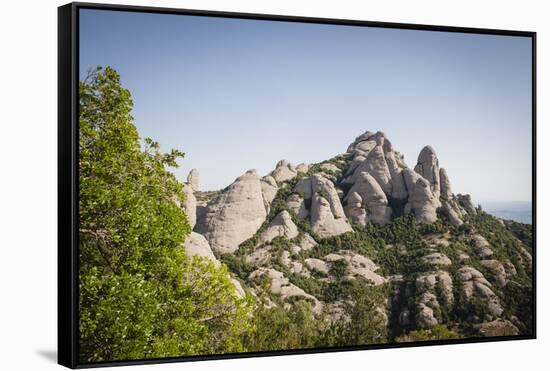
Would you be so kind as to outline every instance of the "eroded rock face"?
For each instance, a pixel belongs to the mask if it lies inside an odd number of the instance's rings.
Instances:
[[[452,199],[453,195],[450,181],[449,180],[448,176],[445,169],[444,168],[440,168],[439,173],[440,182],[441,194],[441,198],[449,200]]]
[[[194,192],[199,190],[199,171],[196,169],[192,169],[189,173],[187,177],[187,182]]]
[[[278,188],[277,184],[275,180],[272,176],[266,176],[261,179],[261,189],[265,207],[268,213],[270,208],[272,202],[277,194]]]
[[[195,197],[192,189],[190,185],[185,184],[184,187],[185,199],[181,205],[187,217],[187,218],[192,230],[196,224],[197,220],[197,201]]]
[[[296,184],[294,191],[295,192],[302,196],[305,200],[311,200],[312,196],[312,184],[311,186],[312,179],[310,178],[304,178],[306,179],[299,180]]]
[[[489,259],[487,260],[481,260],[482,267],[487,268],[494,276],[496,280],[498,286],[502,287],[506,285],[507,281],[507,276],[508,276],[503,264],[499,261],[494,259]]]
[[[385,153],[386,162],[388,166],[391,176],[391,197],[396,200],[406,200],[409,196],[402,172],[403,169],[400,164],[396,157],[395,153],[392,151]]]
[[[297,194],[291,194],[287,200],[287,206],[295,213],[297,217],[301,219],[305,219],[309,217],[309,211],[306,206],[304,198]]]
[[[466,266],[459,269],[458,274],[462,284],[463,292],[469,301],[472,297],[476,297],[486,303],[489,313],[497,317],[501,315],[503,311],[503,309],[498,298],[491,288],[491,284],[487,280],[482,273],[471,267]]]
[[[207,258],[213,262],[216,266],[220,266],[220,262],[216,259],[208,242],[200,233],[193,232],[185,239],[184,246],[186,254],[191,257],[196,256]]]
[[[475,207],[472,202],[471,197],[472,196],[468,195],[459,194],[455,197],[457,197],[458,202],[460,205],[467,213],[472,214],[476,214],[476,210]]]
[[[439,298],[435,297],[438,306],[443,305],[450,307],[454,301],[453,286],[453,282],[451,276],[447,271],[440,270],[434,273],[428,273],[418,276],[415,283],[417,292],[424,293],[426,292],[439,295]]]
[[[478,234],[472,236],[472,240],[473,240],[476,251],[478,254],[482,259],[486,259],[492,256],[493,252],[489,243],[484,237]]]
[[[367,213],[363,206],[363,201],[361,196],[356,192],[351,192],[348,197],[347,204],[344,209],[346,215],[350,220],[352,222],[361,225],[365,226],[368,221]]]
[[[390,170],[387,164],[382,145],[378,145],[370,151],[364,162],[359,165],[352,178],[356,180],[364,172],[369,173],[376,181],[386,195],[391,195],[392,190],[391,175]]]
[[[311,207],[311,222],[313,230],[321,237],[327,237],[339,235],[351,231],[352,229],[348,222],[342,207],[340,200],[333,183],[329,180],[319,175],[315,175],[311,177],[311,192],[312,196]]]
[[[417,179],[405,210],[406,214],[408,205],[420,223],[430,224],[437,220],[437,209],[440,205],[440,203],[436,196],[432,192],[430,183],[424,178],[421,177]]]
[[[287,181],[293,179],[298,173],[296,169],[286,160],[282,160],[277,163],[275,170],[272,171],[270,175],[275,179],[277,183]]]
[[[374,223],[385,224],[391,220],[392,210],[388,205],[387,197],[378,183],[369,173],[363,172],[358,177],[355,183],[348,193],[351,197],[352,193],[357,193],[360,197],[366,209],[368,220],[372,220]],[[347,200],[349,203],[349,196]]]
[[[267,228],[260,236],[260,243],[267,243],[271,241],[277,237],[281,237],[285,238],[289,240],[294,238],[298,236],[299,232],[297,227],[293,221],[289,213],[285,210],[283,210],[273,219]]]
[[[250,170],[238,178],[229,187],[207,206],[205,218],[199,222],[196,227],[197,232],[203,234],[209,242],[213,250],[219,253],[231,253],[237,250],[240,244],[255,234],[266,218],[267,213],[265,208],[260,179],[255,170]]]
[[[430,328],[438,324],[438,320],[435,318],[433,310],[430,306],[426,305],[435,297],[431,294],[425,294],[422,300],[423,301],[418,304],[417,309],[416,318],[416,322],[420,327],[425,328]]]
[[[429,182],[432,193],[438,200],[440,196],[440,175],[439,162],[435,151],[432,147],[428,145],[423,148],[420,153],[418,159],[417,163],[414,169],[420,175]]]

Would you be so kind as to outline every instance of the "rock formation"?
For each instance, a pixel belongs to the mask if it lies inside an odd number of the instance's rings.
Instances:
[[[269,174],[276,180],[277,183],[287,181],[292,179],[297,176],[298,171],[286,160],[281,160],[276,164],[276,168]]]
[[[297,227],[294,223],[289,213],[285,210],[279,213],[271,222],[267,228],[260,236],[260,243],[267,243],[271,241],[277,237],[283,237],[289,240],[294,238],[298,236],[299,232]]]
[[[209,242],[215,252],[222,253],[230,253],[236,251],[241,243],[254,235],[264,221],[267,214],[264,201],[260,179],[255,170],[250,170],[240,177],[207,206],[206,216],[196,227],[197,232],[203,234]]]
[[[347,204],[344,209],[346,215],[350,220],[352,222],[364,226],[366,225],[369,219],[368,218],[367,213],[363,205],[363,200],[359,193],[353,191],[348,194],[347,200]]]
[[[185,199],[181,206],[184,210],[184,211],[187,216],[188,221],[192,229],[193,229],[196,223],[197,219],[197,201],[192,189],[190,185],[184,184],[183,190],[184,188]]]
[[[389,294],[377,297],[376,307],[390,339],[406,338],[411,331],[442,325],[453,331],[463,329],[462,335],[477,331],[477,335],[511,333],[524,333],[526,325],[517,313],[511,316],[507,295],[517,295],[523,290],[532,266],[531,248],[502,219],[487,227],[470,216],[480,212],[475,208],[469,195],[454,194],[448,171],[441,167],[434,148],[426,145],[421,151],[413,170],[383,132],[367,132],[356,138],[344,153],[318,163],[293,166],[286,160],[279,161],[273,171],[261,178],[253,171],[247,172],[214,197],[205,197],[209,192],[194,191],[198,186],[198,176],[189,178],[185,187],[186,199],[182,205],[192,226],[198,213],[196,229],[184,244],[189,256],[202,256],[220,264],[213,253],[235,271],[240,281],[234,279],[238,295],[245,296],[245,290],[255,296],[267,299],[265,306],[277,306],[285,310],[304,300],[311,303],[316,319],[324,312],[330,322],[353,321],[352,310],[357,300],[340,294],[353,280],[353,285],[380,286],[382,293],[391,282]],[[475,308],[476,312],[456,320],[448,317],[462,308]],[[418,225],[431,223],[442,221],[432,228]],[[464,224],[466,228],[452,228]]]
[[[414,169],[420,175],[429,182],[431,190],[434,196],[438,199],[440,195],[440,181],[439,162],[434,149],[428,145],[423,148],[419,154],[417,163]]]
[[[277,184],[275,180],[272,176],[266,176],[261,179],[261,189],[265,207],[268,213],[269,212],[271,204],[277,193],[278,189]]]
[[[350,196],[355,193],[361,198],[363,205],[366,209],[367,216],[365,221],[371,221],[378,224],[385,224],[391,220],[392,210],[388,205],[388,201],[386,195],[379,184],[372,175],[366,172],[362,172],[358,177],[355,183],[348,193]],[[347,198],[348,206],[350,203],[350,197]],[[359,198],[355,197],[355,201]],[[351,202],[353,205],[353,198]]]
[[[274,269],[260,268],[250,274],[249,279],[254,280],[262,277],[266,277],[271,280],[270,289],[271,293],[278,295],[284,300],[293,297],[308,299],[314,304],[314,311],[319,314],[322,309],[322,305],[317,298],[307,293],[302,289],[289,282],[288,278],[285,277],[283,273]]]
[[[190,186],[194,192],[199,190],[199,173],[197,169],[192,169],[188,175],[187,180],[187,182]]]
[[[296,214],[298,218],[303,219],[308,218],[309,216],[309,211],[306,206],[304,198],[302,197],[298,194],[291,194],[287,200],[287,206]]]
[[[311,222],[313,230],[321,237],[327,237],[339,235],[351,231],[351,227],[346,217],[337,192],[332,181],[318,175],[314,175],[311,179],[311,191],[312,195],[311,210]]]
[[[186,239],[184,243],[184,247],[187,255],[191,257],[198,256],[206,258],[212,261],[217,267],[221,264],[216,258],[213,253],[209,244],[205,237],[198,233],[192,232]]]

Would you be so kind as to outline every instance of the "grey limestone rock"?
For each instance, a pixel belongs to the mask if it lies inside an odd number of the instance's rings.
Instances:
[[[267,213],[265,208],[260,179],[255,170],[250,170],[240,177],[207,206],[206,215],[196,226],[196,231],[204,235],[209,242],[213,250],[219,253],[231,253],[237,250],[240,244],[255,234],[266,218]]]

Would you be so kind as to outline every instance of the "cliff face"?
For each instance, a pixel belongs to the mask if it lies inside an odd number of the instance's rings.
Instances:
[[[411,331],[428,330],[443,325],[460,336],[511,335],[531,331],[531,319],[528,311],[531,283],[531,243],[525,232],[529,227],[493,217],[474,207],[469,195],[454,195],[448,173],[440,165],[435,149],[428,145],[421,150],[414,168],[409,168],[400,154],[382,132],[366,132],[355,139],[344,153],[322,163],[294,166],[285,160],[279,161],[272,172],[262,178],[253,170],[248,171],[216,196],[204,201],[198,190],[198,173],[195,169],[189,177],[188,199],[183,207],[196,224],[193,240],[187,245],[194,253],[218,259],[226,263],[249,293],[271,297],[269,305],[292,305],[297,299],[310,302],[316,316],[325,316],[330,321],[350,321],[352,308],[359,299],[340,289],[352,282],[383,288],[385,294],[377,300],[377,312],[386,324],[389,342],[398,339],[406,341]]]

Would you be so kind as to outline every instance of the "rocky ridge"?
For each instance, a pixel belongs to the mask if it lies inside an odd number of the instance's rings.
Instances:
[[[373,287],[392,287],[391,294],[378,304],[393,337],[417,329],[429,329],[443,324],[458,331],[495,334],[502,327],[509,333],[518,333],[527,326],[520,318],[508,314],[505,293],[510,285],[525,285],[523,277],[530,273],[531,256],[523,241],[517,240],[513,249],[487,234],[480,235],[478,220],[485,220],[485,214],[473,205],[469,195],[454,194],[447,170],[441,168],[434,147],[427,145],[421,150],[414,168],[408,167],[402,154],[395,150],[383,132],[366,132],[356,138],[342,154],[322,163],[293,165],[285,160],[278,161],[273,171],[262,177],[254,170],[249,170],[225,189],[206,201],[197,201],[198,171],[192,170],[185,186],[186,200],[182,205],[194,230],[185,245],[188,254],[203,256],[216,262],[225,262],[236,277],[247,284],[243,290],[254,295],[266,294],[274,299],[270,303],[289,303],[302,299],[310,302],[317,316],[328,315],[331,321],[349,317],[341,305],[350,301],[331,293],[332,288],[353,281]],[[411,241],[380,244],[369,231],[389,230],[397,223],[411,223],[418,236]],[[472,312],[462,323],[455,318],[465,307]],[[505,223],[499,223],[499,230],[508,237]],[[396,262],[389,264],[388,257],[395,256]],[[271,283],[266,286],[262,284],[265,279]]]

